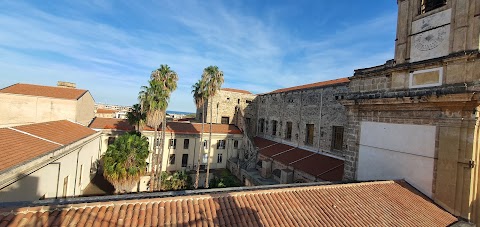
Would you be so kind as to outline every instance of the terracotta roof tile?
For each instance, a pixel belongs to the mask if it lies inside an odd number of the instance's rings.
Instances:
[[[46,224],[53,225],[57,224],[62,226],[73,225],[83,226],[100,225],[164,226],[177,225],[189,226],[193,225],[238,226],[448,226],[459,220],[440,208],[405,182],[384,181],[378,182],[284,188],[234,192],[224,192],[201,195],[137,200],[108,201],[91,204],[57,205],[50,205],[48,210],[29,211],[18,213],[16,208],[11,208],[12,212],[0,213],[0,223],[13,226],[38,225]]]
[[[296,170],[304,172],[320,179],[327,181],[342,181],[343,175],[344,161],[342,160],[309,151],[299,148],[295,148],[285,144],[277,143],[273,141],[258,137],[254,137],[254,144],[259,148],[259,153],[283,164],[292,167]]]
[[[87,92],[87,90],[78,89],[72,88],[61,87],[47,86],[28,84],[24,84],[18,83],[2,89],[1,88],[0,93],[6,93],[26,95],[35,96],[49,97],[53,98],[68,99],[77,100]]]
[[[350,80],[347,78],[340,78],[338,79],[337,79],[325,81],[314,83],[297,86],[279,89],[273,91],[265,94],[281,93],[284,92],[300,90],[305,89],[322,87],[339,84],[346,83],[348,83]]]
[[[97,117],[90,123],[89,127],[93,129],[113,129],[118,130],[129,131],[134,130],[134,128],[126,119],[110,118],[101,118]]]
[[[101,114],[113,114],[117,112],[117,110],[105,109],[98,109],[97,108],[96,113]]]
[[[14,127],[15,129],[29,133],[63,145],[66,145],[72,143],[96,133],[95,131],[91,129],[75,123],[65,120],[59,120],[61,121],[56,121],[34,124],[18,126]]]
[[[92,122],[89,127],[95,129],[108,129],[127,130],[131,130],[135,128],[129,124],[127,120],[123,119],[101,118],[96,117]],[[167,122],[167,132],[179,134],[199,134],[201,131],[201,127],[202,127],[200,123],[178,122]],[[240,129],[234,125],[222,124],[212,124],[212,133],[237,134],[242,134]],[[204,133],[210,133],[210,128],[209,124],[204,124]],[[142,129],[148,131],[153,131],[153,128],[147,126]]]
[[[0,149],[1,153],[0,158],[0,171],[2,171],[20,164],[39,156],[47,153],[60,147],[59,145],[39,139],[29,135],[6,128],[2,128],[0,131],[0,137],[2,141],[0,144]]]
[[[252,94],[251,92],[244,90],[229,88],[223,88],[220,90],[226,91],[239,93],[248,94]]]

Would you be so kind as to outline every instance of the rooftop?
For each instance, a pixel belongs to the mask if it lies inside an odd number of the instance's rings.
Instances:
[[[237,89],[231,88],[221,88],[221,90],[226,91],[239,93],[248,94],[252,94],[251,92],[244,90]]]
[[[270,158],[283,164],[326,181],[335,181],[333,182],[341,181],[343,177],[344,165],[344,161],[339,159],[305,150],[306,149],[297,148],[284,144],[279,143],[259,137],[255,137],[254,140],[255,145],[259,148],[259,153],[264,156]]]
[[[37,96],[54,98],[65,99],[76,100],[83,96],[87,91],[87,90],[78,89],[74,88],[59,87],[51,86],[47,86],[28,84],[24,84],[19,83],[0,89],[0,93],[20,94],[21,95]]]
[[[114,114],[119,111],[111,109],[110,109],[98,109],[97,108],[96,113],[101,114]]]
[[[161,198],[165,193],[143,194],[147,196],[142,198],[137,195],[124,195],[101,198],[97,197],[98,201],[90,199],[91,203],[77,203],[82,199],[76,199],[76,204],[66,204],[44,203],[40,206],[22,207],[6,207],[0,209],[0,225],[21,226],[33,226],[37,225],[62,226],[72,225],[81,226],[103,225],[154,226],[160,225],[170,226],[183,225],[224,226],[228,225],[237,226],[320,226],[447,226],[459,221],[455,217],[438,207],[404,181],[384,181],[376,182],[332,185],[310,185],[287,187],[262,187],[244,191],[236,191],[227,189],[217,190],[202,190],[206,193],[199,195],[189,195]]]
[[[2,139],[0,146],[1,153],[0,160],[0,172],[24,163],[62,147],[65,146],[89,136],[95,134],[95,131],[75,123],[65,120],[57,121],[47,122],[0,129],[0,135]]]
[[[130,125],[126,119],[120,119],[102,118],[96,117],[89,126],[89,127],[93,129],[107,129],[122,130],[126,131],[135,129]],[[167,122],[166,132],[178,134],[199,134],[201,131],[202,123],[178,122]],[[224,124],[212,124],[212,133],[225,134],[242,134],[240,129],[234,125]],[[210,133],[210,128],[209,124],[204,124],[204,133]],[[152,131],[154,130],[150,127],[147,126],[142,129],[148,131]],[[161,127],[158,128],[161,130]]]
[[[304,89],[317,88],[329,86],[342,84],[344,83],[348,83],[350,80],[347,78],[341,78],[337,79],[325,81],[314,83],[302,85],[291,87],[274,90],[274,91],[265,94],[272,94],[285,92],[292,91],[300,90]]]

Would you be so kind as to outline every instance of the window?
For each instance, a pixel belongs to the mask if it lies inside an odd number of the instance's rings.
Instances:
[[[169,147],[173,149],[176,149],[176,139],[170,139],[169,142]]]
[[[239,141],[238,140],[234,140],[234,148],[237,149],[238,149]]]
[[[259,122],[259,130],[262,134],[264,131],[264,119],[260,119]]]
[[[445,0],[422,0],[421,7],[420,9],[421,13],[425,13],[430,11],[441,7],[445,5],[446,5],[447,1]]]
[[[109,137],[108,140],[108,145],[110,145],[114,143],[116,138],[114,137]]]
[[[332,141],[332,149],[335,150],[342,150],[343,148],[343,137],[344,127],[338,126],[333,126]]]
[[[204,140],[203,145],[205,150],[206,149],[208,148],[208,144],[207,140]]]
[[[223,154],[218,154],[217,157],[217,163],[222,163],[223,161]]]
[[[240,104],[240,99],[238,99],[237,102],[237,104]]]
[[[306,124],[306,129],[305,140],[305,144],[308,145],[313,145],[313,139],[314,135],[313,137],[314,131],[314,124]]]
[[[290,140],[292,139],[292,122],[287,122],[286,125],[286,130],[285,139]]]
[[[218,140],[217,145],[217,149],[225,149],[225,140]]]
[[[246,100],[247,105],[248,104],[252,102],[252,100]]]
[[[275,136],[277,132],[277,121],[273,120],[272,123],[272,135]]]
[[[229,117],[222,117],[221,120],[221,124],[229,124],[230,120],[229,122]]]
[[[189,139],[184,139],[184,144],[183,148],[185,149],[189,149]]]
[[[203,156],[202,163],[204,163],[204,164],[208,162],[208,154],[204,154]]]
[[[169,164],[171,165],[175,164],[175,154],[170,154],[169,159]]]
[[[182,167],[187,167],[188,159],[188,154],[183,154],[182,157]]]
[[[160,138],[157,138],[155,144],[157,147],[160,146]]]

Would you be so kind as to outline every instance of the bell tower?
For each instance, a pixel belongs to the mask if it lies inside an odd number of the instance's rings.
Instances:
[[[427,60],[445,57],[454,54],[479,49],[480,19],[480,1],[476,0],[397,0],[398,6],[398,12],[397,33],[395,45],[395,60],[396,64],[420,62]]]

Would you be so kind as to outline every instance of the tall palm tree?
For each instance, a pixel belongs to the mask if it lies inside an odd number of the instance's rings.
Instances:
[[[221,87],[224,81],[223,72],[216,66],[210,66],[205,68],[202,75],[202,80],[204,80],[206,84],[207,96],[210,101],[210,129],[209,136],[208,153],[207,170],[205,186],[207,189],[209,186],[209,177],[211,148],[212,127],[213,117],[212,119],[213,113],[213,98]]]
[[[144,122],[146,117],[144,112],[141,109],[141,105],[139,104],[135,104],[132,106],[132,110],[127,113],[127,121],[132,125],[134,125],[136,131],[140,131],[140,124],[141,126]]]
[[[165,92],[160,84],[155,80],[149,80],[149,86],[142,86],[142,89],[139,94],[139,99],[141,106],[141,111],[146,114],[146,124],[154,129],[154,140],[151,163],[150,184],[150,191],[154,190],[155,183],[155,179],[154,175],[155,167],[157,168],[155,155],[158,154],[157,137],[158,139],[158,129],[163,119],[163,109],[165,109],[165,101],[164,103]]]
[[[164,103],[162,110],[161,108],[163,120],[162,127],[162,139],[160,145],[161,149],[156,162],[158,166],[156,174],[159,178],[161,178],[162,159],[164,150],[165,135],[166,127],[166,112],[168,105],[169,99],[171,94],[177,87],[178,76],[176,72],[170,69],[169,65],[162,65],[158,69],[154,70],[151,74],[151,80],[155,81],[159,84],[163,91],[163,98],[162,102]],[[161,179],[158,178],[156,187],[159,189],[161,188]]]
[[[204,151],[203,140],[204,127],[205,117],[204,105],[207,97],[207,92],[204,80],[200,79],[199,81],[192,86],[192,91],[195,104],[197,108],[201,108],[202,109],[201,116],[201,121],[202,125],[200,139],[198,156],[197,163],[196,175],[194,187],[196,189],[198,188],[199,180],[200,167],[201,157]]]

